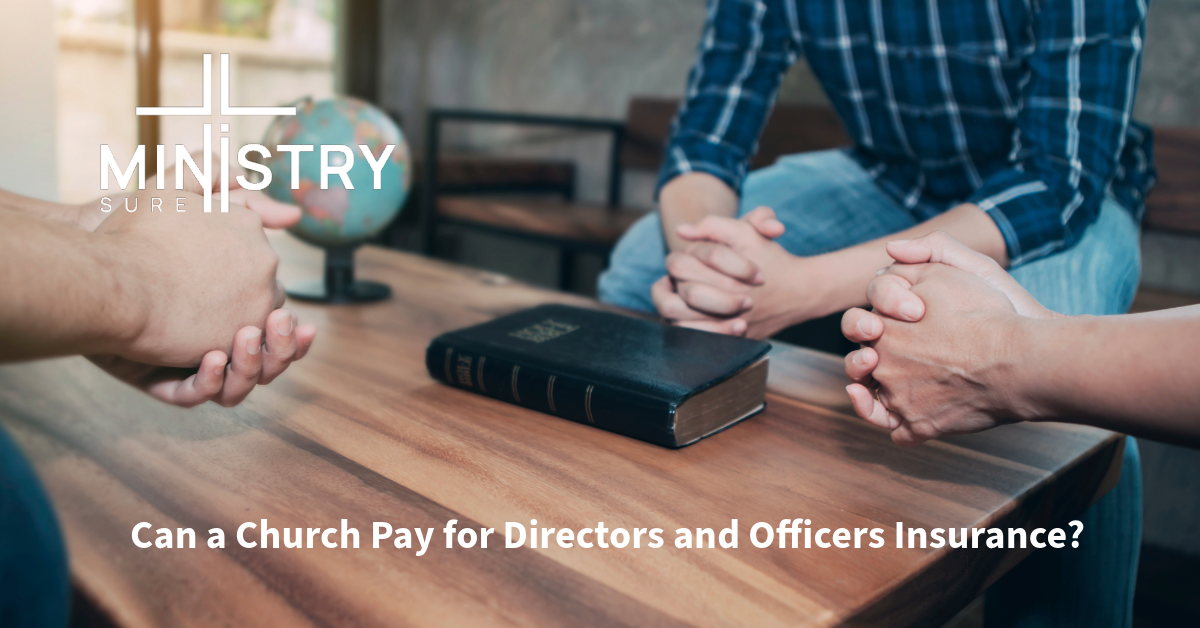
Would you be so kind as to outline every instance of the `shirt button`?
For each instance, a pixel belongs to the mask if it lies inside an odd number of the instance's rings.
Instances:
[[[907,51],[904,55],[906,59],[911,60],[915,58],[915,54],[910,50],[911,51]]]

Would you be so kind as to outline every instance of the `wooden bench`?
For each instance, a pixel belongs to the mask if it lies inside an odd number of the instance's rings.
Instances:
[[[1146,230],[1189,236],[1200,236],[1200,129],[1173,128],[1165,127],[1154,130],[1155,157],[1158,179],[1147,200],[1143,226]],[[1140,287],[1130,312],[1142,312],[1179,307],[1200,303],[1200,295],[1187,294],[1154,288]]]
[[[425,163],[437,166],[423,171],[423,188],[433,193],[423,195],[421,218],[423,247],[426,254],[437,255],[438,229],[445,224],[558,246],[560,289],[574,290],[574,259],[581,251],[607,256],[621,235],[646,211],[621,205],[622,173],[626,170],[656,171],[662,160],[663,149],[680,102],[673,98],[635,98],[630,101],[625,121],[465,110],[436,109],[429,111]],[[557,190],[556,198],[528,198],[496,195],[501,192],[526,191],[504,181],[455,183],[440,148],[440,134],[445,123],[507,124],[562,127],[610,134],[611,140],[606,203],[575,203],[573,191]],[[767,123],[751,168],[772,164],[780,155],[836,147],[850,143],[834,111],[826,107],[778,103]],[[479,157],[491,165],[504,162],[504,158]]]
[[[551,158],[499,158],[480,154],[447,152],[439,155],[437,175],[440,193],[449,194],[497,193],[495,192],[552,195],[570,200],[575,197],[576,167],[573,161]],[[421,250],[420,235],[414,232],[420,222],[425,172],[423,155],[413,155],[411,163],[413,175],[411,188],[402,211],[380,236],[375,243],[404,250]],[[388,114],[402,129],[405,125],[402,113],[396,110],[387,110]]]
[[[452,153],[440,155],[438,167],[439,192],[451,194],[475,193],[479,191],[554,194],[570,200],[575,196],[576,170],[574,162],[558,159],[525,159],[505,158],[499,159],[481,155]],[[422,181],[424,177],[424,160],[414,160],[414,181]]]
[[[1200,129],[1170,128],[1157,128],[1154,136],[1155,162],[1158,173],[1157,181],[1146,203],[1146,211],[1143,224],[1145,228],[1200,236]]]

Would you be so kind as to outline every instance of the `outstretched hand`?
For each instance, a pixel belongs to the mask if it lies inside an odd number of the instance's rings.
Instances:
[[[845,312],[841,329],[848,339],[866,345],[846,357],[845,369],[853,383],[847,389],[857,414],[877,426],[891,430],[894,441],[906,446],[944,435],[980,431],[1011,420],[1013,407],[1018,401],[1006,392],[1011,358],[1006,352],[1021,317],[1050,318],[1060,316],[1042,306],[993,260],[968,248],[944,233],[938,232],[913,240],[888,243],[888,252],[898,262],[885,270],[869,285],[867,296],[875,312],[855,308]]]

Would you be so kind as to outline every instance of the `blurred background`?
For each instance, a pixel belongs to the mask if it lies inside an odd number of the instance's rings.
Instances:
[[[200,124],[190,118],[163,118],[154,130],[133,116],[136,104],[195,105],[200,102],[202,53],[231,53],[231,102],[242,106],[283,104],[305,96],[352,95],[377,104],[399,122],[412,147],[418,177],[405,209],[377,243],[485,268],[537,284],[591,294],[611,244],[629,222],[650,208],[661,142],[683,88],[704,18],[704,0],[44,0],[6,3],[0,21],[0,186],[40,197],[78,203],[98,196],[98,144],[109,144],[120,161],[140,143],[200,145]],[[1134,309],[1147,310],[1200,302],[1200,44],[1200,1],[1155,0],[1150,9],[1136,117],[1157,128],[1160,178],[1143,231],[1143,285]],[[1200,625],[1200,604],[1193,595],[1200,583],[1200,452],[1142,441],[1146,487],[1145,548],[1138,602],[1138,626]],[[801,60],[787,75],[756,166],[779,154],[835,146],[843,140],[821,89]],[[820,348],[838,350],[836,326],[819,322],[787,338]],[[268,118],[213,119],[231,123],[234,144],[260,142]],[[512,113],[553,118],[504,117]]]
[[[225,52],[231,54],[231,104],[245,106],[282,104],[307,95],[323,98],[334,94],[335,9],[333,0],[172,0],[161,2],[159,96],[162,106],[199,105],[202,91],[202,55],[207,52]],[[133,114],[138,96],[134,0],[54,0],[54,24],[57,42],[56,95],[57,100],[58,190],[60,200],[74,203],[96,198],[97,154],[93,147],[109,143],[114,155],[125,160],[139,143],[137,119]],[[162,117],[158,144],[202,146],[202,126],[192,117]],[[270,119],[263,117],[214,117],[213,123],[230,122],[233,145],[260,142]],[[219,59],[214,59],[214,83],[218,77]]]

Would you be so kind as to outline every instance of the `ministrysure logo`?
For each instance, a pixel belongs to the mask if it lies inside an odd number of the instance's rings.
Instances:
[[[211,123],[204,123],[202,169],[188,149],[180,144],[175,144],[175,191],[182,191],[186,165],[204,188],[204,213],[212,213],[213,140]],[[103,143],[100,147],[100,185],[102,190],[109,190],[111,172],[121,190],[127,189],[136,169],[138,176],[138,190],[146,190],[145,145],[138,145],[126,168],[122,171],[109,146]],[[354,189],[348,174],[353,166],[355,158],[353,148],[345,145],[320,145],[320,190],[329,189],[329,177],[337,174],[346,189]],[[136,116],[212,116],[212,54],[203,54],[203,105],[194,107],[136,107]],[[224,52],[221,56],[221,116],[296,116],[296,107],[237,107],[229,105],[229,55]],[[258,153],[264,160],[272,157],[271,150],[260,144],[247,144],[238,148],[236,161],[244,170],[258,172],[263,179],[255,184],[239,174],[237,181],[242,188],[249,190],[262,190],[272,183],[273,172],[268,167],[247,158],[250,152]],[[298,190],[300,185],[300,153],[316,151],[316,145],[276,145],[277,153],[289,153],[291,162],[291,190]],[[381,173],[396,145],[388,143],[377,160],[367,145],[356,146],[374,172],[373,186],[377,191],[381,186]],[[220,212],[229,212],[230,159],[222,159],[219,181],[221,197]],[[160,143],[157,147],[157,190],[165,190],[166,147]],[[230,156],[229,124],[221,123],[219,143],[222,155]],[[151,211],[161,211],[162,198],[151,197]],[[103,212],[112,212],[111,197],[101,198]],[[182,211],[182,198],[176,198],[176,211]]]

